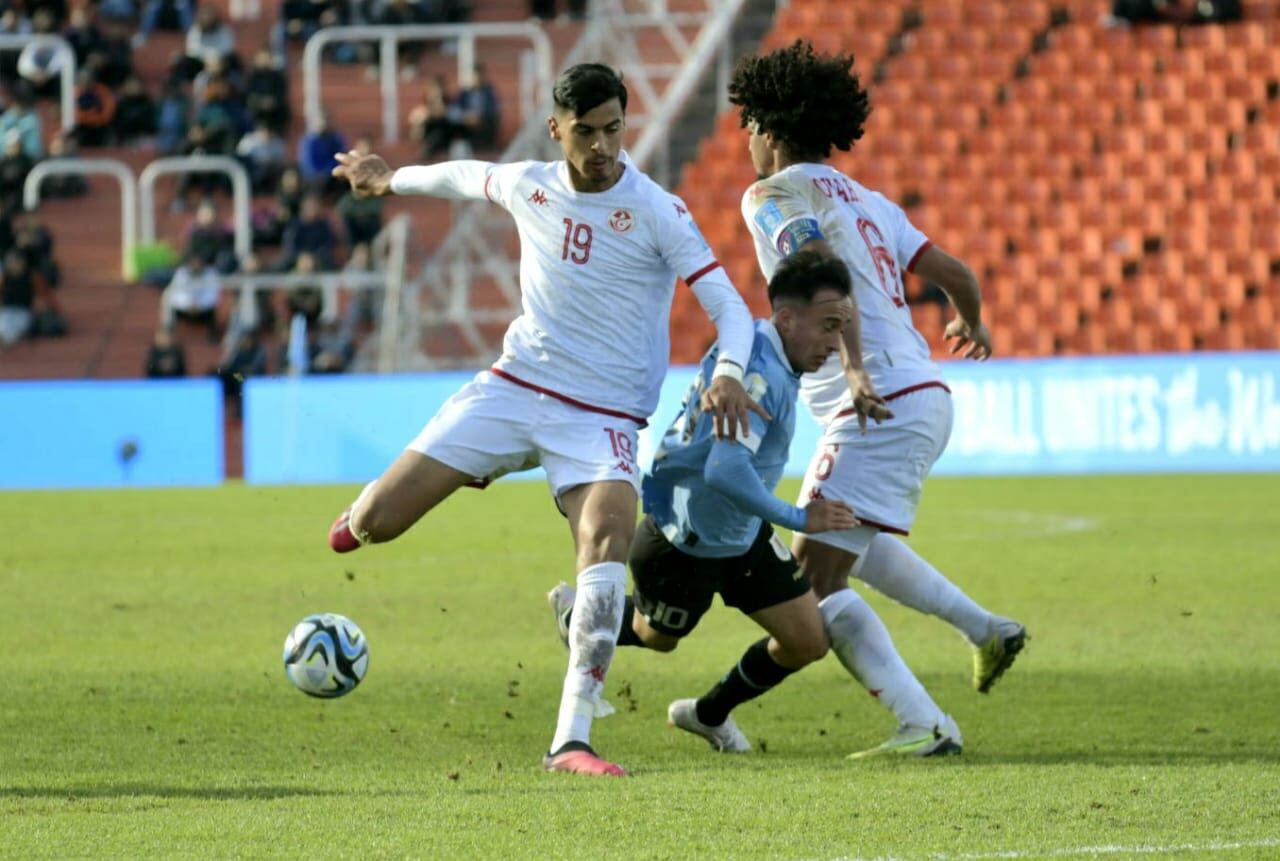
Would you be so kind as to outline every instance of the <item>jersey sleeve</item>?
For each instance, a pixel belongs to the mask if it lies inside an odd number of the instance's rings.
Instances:
[[[753,233],[765,239],[767,244],[783,256],[788,256],[810,241],[824,239],[817,216],[808,200],[799,192],[776,183],[756,182],[744,195],[742,207],[744,218]]]
[[[672,270],[691,287],[702,277],[719,266],[715,255],[699,230],[683,201],[676,197],[669,195],[664,211],[661,202],[657,220],[656,237],[659,254]]]
[[[483,192],[485,198],[502,206],[510,212],[514,201],[520,196],[517,190],[518,183],[533,162],[527,161],[504,164],[492,164],[486,173],[483,183]]]
[[[425,195],[453,199],[489,200],[510,209],[511,190],[529,162],[502,164],[473,160],[457,160],[431,165],[419,165],[400,168],[392,175],[391,190],[398,195]]]
[[[901,271],[912,271],[916,262],[932,243],[925,234],[913,225],[902,208],[883,196],[879,195],[882,204],[889,213],[896,258]]]

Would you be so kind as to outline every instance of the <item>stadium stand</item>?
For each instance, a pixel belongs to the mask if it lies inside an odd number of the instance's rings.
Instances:
[[[1280,3],[1263,0],[1247,3],[1243,22],[1193,27],[1162,25],[1110,30],[1101,23],[1110,6],[1102,0],[1003,2],[924,0],[902,6],[838,0],[796,0],[781,11],[765,50],[809,37],[820,50],[853,50],[864,83],[871,83],[874,110],[862,141],[832,162],[865,185],[905,204],[913,221],[944,248],[968,261],[982,280],[998,356],[1276,348],[1280,343],[1276,319],[1280,298],[1280,58]],[[679,190],[757,314],[766,308],[763,285],[739,211],[740,194],[754,179],[736,112],[730,112],[685,170]],[[713,336],[690,293],[680,290],[673,314],[674,360],[694,362]],[[940,356],[944,312],[936,292],[915,281],[907,289],[917,324]]]

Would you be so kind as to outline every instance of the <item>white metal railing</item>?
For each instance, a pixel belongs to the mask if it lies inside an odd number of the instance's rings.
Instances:
[[[162,157],[148,164],[139,177],[139,201],[141,209],[140,242],[150,244],[156,242],[155,195],[155,182],[164,175],[217,172],[229,176],[233,189],[234,235],[235,253],[242,259],[252,252],[251,211],[251,188],[247,172],[240,162],[229,156],[198,155]]]
[[[387,26],[339,26],[322,28],[309,38],[304,46],[302,64],[306,121],[309,128],[315,128],[322,111],[321,80],[320,68],[323,48],[332,42],[375,41],[380,44],[380,78],[383,120],[383,139],[391,143],[399,140],[398,46],[400,42],[457,41],[458,79],[471,73],[476,61],[475,44],[479,39],[527,39],[531,42],[534,56],[532,81],[521,75],[521,119],[528,119],[536,101],[535,93],[550,89],[553,72],[550,40],[541,28],[532,23],[477,23],[461,24]]]
[[[137,204],[138,196],[137,181],[133,172],[127,164],[116,159],[54,158],[39,162],[31,169],[24,183],[24,208],[32,212],[40,203],[40,185],[44,178],[53,175],[109,175],[118,180],[121,188],[122,275],[126,279],[133,278],[133,258],[137,240]]]
[[[716,83],[722,98],[726,98],[730,31],[746,0],[721,0],[716,6],[714,17],[701,29],[677,75],[670,83],[630,152],[633,159],[643,168],[648,165],[660,146],[664,148],[669,138],[669,130],[702,80],[711,63],[717,60],[717,75],[726,79]]]
[[[60,98],[61,128],[68,131],[74,128],[75,102],[74,88],[77,71],[75,54],[70,44],[61,36],[50,34],[0,34],[0,49],[25,48],[30,45],[34,46],[47,45],[53,48],[61,57],[62,61],[59,72],[60,78]]]
[[[404,289],[406,278],[407,250],[410,222],[407,215],[399,214],[375,238],[374,249],[376,253],[378,241],[386,236],[386,287],[380,319],[377,365],[378,372],[387,373],[395,370],[399,343],[404,335],[403,316]]]
[[[257,321],[257,307],[253,296],[259,289],[291,289],[301,287],[318,287],[326,296],[325,306],[327,317],[332,317],[334,311],[330,298],[342,290],[360,290],[381,288],[386,285],[386,274],[381,272],[341,272],[328,271],[305,274],[289,273],[261,273],[220,276],[219,285],[223,291],[238,291],[237,323],[241,327],[253,327]]]

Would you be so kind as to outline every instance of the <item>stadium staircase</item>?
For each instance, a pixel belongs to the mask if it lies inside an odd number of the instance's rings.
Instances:
[[[863,82],[872,86],[873,112],[863,140],[832,163],[866,185],[906,204],[911,219],[943,248],[967,260],[982,280],[998,356],[1276,348],[1280,285],[1280,57],[1280,2],[1248,0],[1244,22],[1218,26],[1109,29],[1099,23],[1110,7],[1106,0],[962,0],[926,0],[904,5],[842,0],[793,0],[763,44],[769,50],[809,37],[820,50],[853,50]],[[763,286],[739,209],[741,193],[754,179],[736,110],[721,115],[678,188],[756,313],[767,310]],[[674,360],[695,362],[714,335],[689,291],[679,291],[673,315]],[[917,325],[941,357],[945,306],[926,297],[924,286],[913,278],[908,286]]]

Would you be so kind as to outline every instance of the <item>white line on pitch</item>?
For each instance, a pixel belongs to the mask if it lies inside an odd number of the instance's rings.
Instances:
[[[840,857],[832,861],[985,861],[989,859],[1021,859],[1077,857],[1092,857],[1121,854],[1142,855],[1217,852],[1280,846],[1280,838],[1268,838],[1254,841],[1221,841],[1197,844],[1147,845],[1119,846],[1113,845],[1036,850],[1012,850],[970,853],[951,853],[941,852],[912,856]]]

